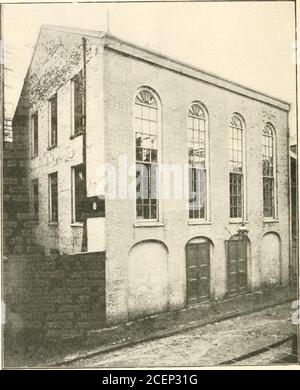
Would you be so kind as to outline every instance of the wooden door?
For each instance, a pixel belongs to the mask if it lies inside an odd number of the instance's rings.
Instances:
[[[237,295],[242,293],[247,292],[247,240],[244,238],[236,238],[234,239],[230,239],[227,244],[227,256],[228,294],[231,295]]]
[[[187,304],[190,305],[201,302],[209,300],[210,294],[210,244],[207,240],[206,242],[192,243],[188,244],[186,253],[187,259],[186,258],[187,272]]]

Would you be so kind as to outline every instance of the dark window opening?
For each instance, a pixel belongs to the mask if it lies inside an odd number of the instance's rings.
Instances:
[[[84,216],[86,200],[85,191],[85,180],[84,169],[83,165],[80,165],[73,168],[73,219],[72,217],[73,222],[83,222],[84,220]]]
[[[31,118],[32,134],[32,156],[34,156],[38,155],[38,114],[37,112],[33,114]]]
[[[49,207],[49,222],[58,222],[58,183],[57,172],[56,172],[49,175],[49,200],[50,202]]]
[[[38,179],[34,179],[33,181],[32,179],[32,197],[33,197],[32,201],[33,205],[33,217],[35,222],[38,222],[39,220],[39,196],[38,183]]]
[[[78,134],[82,133],[85,129],[85,117],[84,110],[85,92],[83,76],[82,71],[79,74],[74,77],[72,81],[73,83],[73,121],[74,119],[73,130],[74,134]]]
[[[49,145],[50,147],[58,145],[57,144],[57,94],[56,94],[49,100],[50,110],[50,140]]]

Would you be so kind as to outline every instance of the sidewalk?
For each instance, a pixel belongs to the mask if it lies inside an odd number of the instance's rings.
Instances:
[[[58,367],[67,364],[70,366],[72,362],[82,359],[136,344],[165,337],[224,320],[237,317],[284,303],[289,303],[296,299],[296,287],[287,286],[270,289],[260,292],[255,292],[240,296],[198,305],[190,308],[185,308],[180,310],[153,315],[145,318],[111,327],[102,329],[89,331],[85,342],[74,342],[59,343],[59,345],[48,345],[48,350],[41,348],[33,353],[27,360],[25,364],[29,366],[49,367],[54,366]]]

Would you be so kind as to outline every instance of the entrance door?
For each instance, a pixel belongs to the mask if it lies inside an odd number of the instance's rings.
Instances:
[[[210,294],[210,245],[209,241],[204,239],[200,242],[194,243],[189,243],[187,246],[186,258],[187,264],[187,304],[190,305],[201,302],[209,300]]]
[[[228,295],[235,295],[247,292],[247,242],[246,238],[241,238],[235,236],[228,241],[227,250],[227,259],[228,263],[227,267],[228,271]]]

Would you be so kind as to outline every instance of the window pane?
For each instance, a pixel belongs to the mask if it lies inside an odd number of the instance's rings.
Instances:
[[[205,130],[205,116],[200,104],[193,104],[189,110],[188,123],[188,154],[190,167],[189,172],[189,218],[197,218],[206,219],[206,153],[205,136],[206,138]]]
[[[206,173],[205,169],[199,168],[190,168],[189,171],[189,218],[206,218]]]
[[[74,198],[75,212],[74,221],[77,222],[83,222],[83,218],[85,202],[85,186],[84,173],[83,166],[81,165],[74,168],[74,192],[75,200]]]
[[[58,192],[57,173],[52,173],[54,174],[49,175],[50,183],[50,221],[53,222],[57,222],[58,220]]]
[[[53,146],[57,144],[57,96],[56,93],[50,101],[50,113],[51,117],[50,119],[51,125],[51,127],[50,132],[51,130],[50,139],[50,146]]]
[[[32,153],[34,156],[38,154],[38,113],[36,113],[32,115]]]
[[[242,218],[243,196],[243,174],[231,173],[230,174],[230,218]]]
[[[34,179],[32,182],[32,186],[33,204],[33,208],[34,220],[37,222],[39,219],[39,198],[38,183],[38,179]]]
[[[157,186],[157,168],[156,164],[137,164],[136,167],[137,174],[136,175],[136,187],[137,195],[136,210],[137,218],[144,219],[157,219],[158,215],[157,210],[158,201]]]
[[[264,216],[267,217],[274,217],[274,179],[272,178],[264,177],[263,180],[263,190],[264,210]]]
[[[262,168],[263,180],[263,191],[264,217],[275,218],[275,210],[274,187],[274,132],[271,125],[267,124],[263,131],[263,142],[262,146],[263,158]]]
[[[230,218],[242,218],[243,214],[243,124],[241,120],[238,115],[233,115],[230,121],[229,126],[229,169],[230,173],[229,176],[230,198]]]
[[[139,219],[158,219],[157,175],[158,149],[158,139],[157,134],[158,122],[157,105],[154,97],[149,90],[143,90],[136,96],[135,107],[135,120],[136,142],[136,217]]]
[[[83,80],[82,73],[81,71],[78,75],[73,78],[73,84],[74,114],[74,133],[76,134],[82,132],[84,129],[84,96],[85,94],[84,89],[84,85]]]

